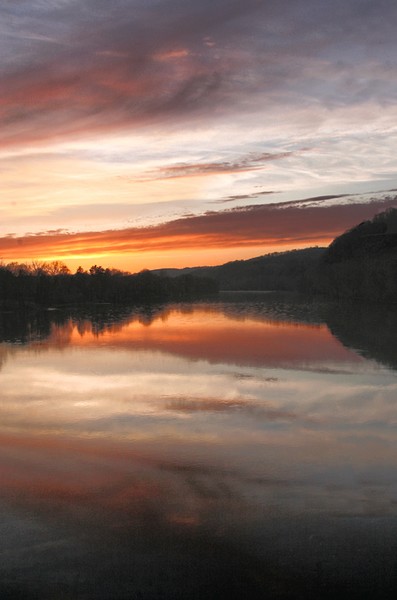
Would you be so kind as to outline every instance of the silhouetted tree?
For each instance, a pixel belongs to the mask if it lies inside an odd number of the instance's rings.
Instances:
[[[155,275],[149,271],[146,271],[133,275],[114,269],[108,269],[95,265],[86,272],[80,267],[73,276],[61,262],[46,263],[35,261],[29,267],[13,264],[0,266],[0,305],[4,308],[14,307],[47,306],[59,304],[90,302],[102,303],[137,304],[158,303],[174,300],[184,299],[216,293],[218,287],[214,281],[196,277],[173,280]]]

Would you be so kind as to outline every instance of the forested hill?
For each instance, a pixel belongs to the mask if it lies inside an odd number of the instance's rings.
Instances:
[[[332,263],[348,260],[354,258],[363,258],[378,255],[387,255],[397,253],[397,209],[389,209],[389,210],[378,214],[371,220],[363,222],[339,236],[330,245],[325,254],[325,262]]]
[[[216,281],[221,290],[282,290],[299,291],[339,299],[378,302],[397,303],[397,208],[391,208],[370,220],[363,222],[339,236],[326,248],[311,248],[267,255],[251,259],[231,262],[218,266],[154,271],[158,274],[165,274],[171,277],[183,274],[203,275]]]
[[[335,239],[324,253],[320,261],[316,276],[313,281],[313,290],[322,294],[338,298],[388,302],[397,302],[397,209],[393,208],[375,216],[372,220],[363,222]]]
[[[214,279],[221,290],[298,290],[303,291],[307,288],[312,277],[312,272],[325,252],[325,248],[316,247],[266,255],[246,260],[239,260],[212,267],[200,267],[181,269],[162,269],[154,271],[155,274],[164,275],[171,277],[189,273]]]

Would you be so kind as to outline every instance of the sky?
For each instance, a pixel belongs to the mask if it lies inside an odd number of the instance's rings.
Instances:
[[[328,244],[337,234],[397,203],[397,40],[395,34],[397,7],[395,0],[210,0],[0,0],[0,261],[62,260],[72,269],[99,264],[135,272],[145,268],[178,267],[215,264],[295,248]]]

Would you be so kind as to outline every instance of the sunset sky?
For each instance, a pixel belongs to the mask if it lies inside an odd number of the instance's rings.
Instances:
[[[340,232],[390,206],[397,206],[397,37],[397,2],[391,0],[141,0],[4,0],[0,1],[0,262],[62,259],[71,269],[99,264],[134,271],[149,268],[214,264],[291,248],[327,244]]]

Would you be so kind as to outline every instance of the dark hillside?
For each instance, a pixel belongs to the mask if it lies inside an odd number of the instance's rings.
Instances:
[[[377,215],[371,220],[363,222],[336,238],[331,244],[327,250],[324,257],[325,262],[330,263],[334,263],[354,258],[363,258],[383,254],[397,253],[397,209],[392,208]]]
[[[324,254],[313,282],[313,290],[322,294],[335,298],[361,301],[397,303],[397,209],[391,209],[377,215],[372,220],[363,222],[335,239]]]
[[[212,267],[199,267],[180,270],[176,269],[153,271],[157,274],[165,274],[169,276],[175,276],[189,272],[193,274],[214,279],[222,290],[275,290],[302,291],[307,289],[313,272],[326,249],[316,247],[266,255],[246,260],[239,260]]]
[[[397,370],[397,355],[396,351],[397,331],[397,313],[394,306],[382,306],[382,310],[374,310],[372,305],[339,303],[336,306],[332,304],[332,309],[327,310],[325,317],[326,322],[331,331],[345,346],[349,347],[366,358],[373,359],[392,368]]]
[[[267,290],[298,291],[343,300],[372,302],[397,303],[397,208],[391,208],[370,220],[363,222],[336,238],[327,249],[319,248],[311,248],[267,255],[251,259],[231,262],[219,266],[165,271],[169,277],[189,273],[214,279],[221,290]]]

